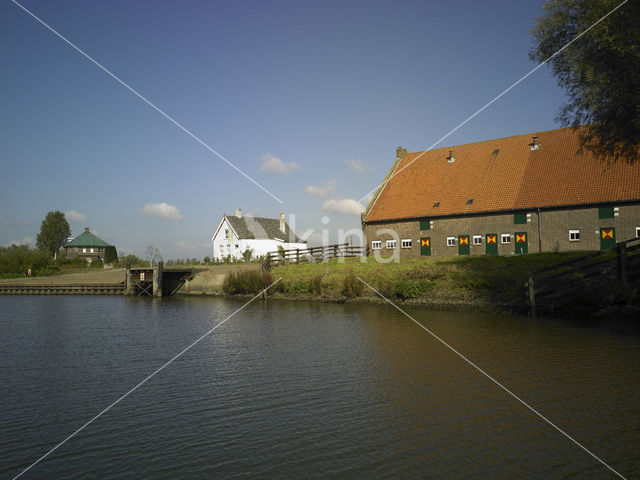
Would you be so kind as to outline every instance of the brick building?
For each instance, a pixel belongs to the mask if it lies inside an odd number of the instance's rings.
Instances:
[[[579,133],[571,128],[560,129],[414,153],[398,148],[396,152],[396,161],[362,216],[363,233],[369,256],[376,249],[386,256],[396,252],[401,256],[504,255],[543,251],[592,250],[611,248],[617,242],[640,236],[640,162],[606,162],[596,158],[587,150],[579,152]]]
[[[90,232],[88,227],[85,227],[85,231],[65,245],[66,257],[70,259],[75,258],[85,258],[90,264],[92,261],[99,260],[104,262],[107,248],[114,248]]]

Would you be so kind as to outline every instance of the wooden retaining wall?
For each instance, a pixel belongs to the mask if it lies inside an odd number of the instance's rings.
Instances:
[[[90,284],[47,285],[13,284],[0,284],[0,295],[125,295],[125,285],[123,281],[118,283]]]

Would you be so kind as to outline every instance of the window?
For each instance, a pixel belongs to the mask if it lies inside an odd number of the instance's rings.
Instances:
[[[225,251],[224,250],[224,245],[220,245],[220,252],[221,256],[224,256]]]
[[[383,248],[382,247],[382,242],[380,241],[372,241],[371,244],[371,248],[375,250]]]
[[[94,248],[90,248],[90,253],[94,253]]]
[[[640,227],[636,227],[635,231],[636,233],[636,238],[640,238]]]
[[[402,239],[401,242],[401,247],[404,248],[411,248],[412,246],[412,239]]]
[[[82,251],[82,253],[87,253],[87,249],[85,248],[83,248]]]
[[[426,219],[428,220],[421,220],[420,223],[420,230],[430,230],[430,220]]]
[[[455,246],[455,237],[447,237],[447,246]]]
[[[580,239],[580,231],[578,230],[569,230],[569,240],[572,241],[579,241]]]
[[[229,230],[227,229],[225,229],[225,237],[223,238],[228,239],[229,237]]]
[[[386,248],[389,249],[395,249],[396,247],[396,240],[387,240],[386,243]]]
[[[515,213],[514,216],[514,224],[526,224],[527,222],[527,214],[525,213]]]
[[[473,235],[473,245],[481,245],[482,243],[482,236],[480,235]]]
[[[98,253],[99,251],[100,253],[104,252],[104,248],[103,247],[99,247],[98,249]]]
[[[602,219],[614,218],[614,208],[612,207],[599,207],[599,218]]]
[[[501,243],[504,244],[510,244],[511,242],[511,234],[509,233],[502,233],[501,236]]]

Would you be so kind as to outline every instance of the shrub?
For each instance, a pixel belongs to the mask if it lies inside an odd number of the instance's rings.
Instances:
[[[229,294],[242,294],[259,293],[264,287],[263,280],[263,276],[260,270],[246,270],[248,271],[232,272],[226,275],[222,287],[223,292]]]
[[[321,295],[323,287],[322,286],[322,275],[318,274],[318,275],[313,276],[310,281],[310,291],[312,294]]]
[[[409,299],[418,297],[427,291],[435,287],[434,283],[427,280],[410,280],[406,278],[399,278],[395,285],[395,296],[401,299]]]
[[[352,270],[348,270],[343,280],[342,294],[349,298],[353,298],[362,295],[364,291],[365,286],[356,276]]]

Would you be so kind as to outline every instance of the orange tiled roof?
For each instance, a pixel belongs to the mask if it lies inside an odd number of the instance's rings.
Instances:
[[[478,213],[588,204],[607,203],[640,199],[640,162],[632,164],[622,161],[608,164],[596,158],[587,150],[578,155],[579,133],[570,128],[559,129],[421,152],[405,154],[395,169],[395,174],[382,190],[367,213],[365,221],[372,221]],[[531,151],[532,136],[539,136],[539,150]],[[455,162],[448,163],[449,150],[454,152]]]

